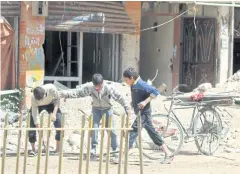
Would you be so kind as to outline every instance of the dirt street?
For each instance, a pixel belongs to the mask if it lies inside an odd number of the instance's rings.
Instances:
[[[240,154],[217,153],[215,156],[209,157],[201,155],[196,155],[196,149],[187,151],[187,146],[185,146],[182,152],[177,156],[176,156],[174,161],[170,164],[160,164],[156,162],[150,163],[145,163],[144,169],[144,173],[149,173],[156,174],[160,173],[165,174],[175,173],[196,174],[238,174],[240,170]],[[77,156],[70,157],[64,157],[63,166],[63,173],[68,174],[77,174],[78,170],[78,165],[79,161]],[[16,157],[8,157],[6,163],[6,174],[15,174],[15,169]],[[49,166],[48,170],[50,174],[57,173],[58,169],[58,157],[50,157]],[[37,157],[29,159],[28,158],[27,173],[32,174],[36,173],[36,169]],[[94,174],[98,173],[98,162],[94,161],[90,161],[90,173]],[[135,174],[140,173],[139,166],[129,164],[129,174]],[[109,173],[113,174],[117,173],[117,165],[110,165]],[[43,169],[45,160],[41,160],[42,168],[40,173],[44,173]],[[19,164],[22,165],[23,161],[23,156]],[[103,161],[103,171],[105,167],[105,163]],[[18,173],[22,173],[22,166],[20,172]],[[84,166],[85,168],[85,161]],[[85,171],[82,172],[85,173]]]

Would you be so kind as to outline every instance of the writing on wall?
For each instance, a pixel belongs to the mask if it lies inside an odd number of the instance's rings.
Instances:
[[[23,66],[22,67],[20,63],[20,76],[23,76],[22,78],[20,77],[20,79],[25,79],[24,82],[20,82],[21,87],[22,86],[31,86],[33,82],[36,84],[43,83],[44,75],[44,64],[45,60],[44,51],[42,46],[44,42],[45,36],[45,17],[42,17],[32,16],[32,8],[31,4],[27,4],[23,2],[21,2],[21,7],[20,30],[20,62],[25,65]]]

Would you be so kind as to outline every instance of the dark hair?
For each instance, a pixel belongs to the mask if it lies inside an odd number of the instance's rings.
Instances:
[[[130,78],[132,78],[136,80],[139,76],[135,69],[130,67],[128,68],[123,72],[123,76],[126,78],[132,79]]]
[[[101,85],[103,82],[103,76],[100,74],[94,74],[92,78],[92,83],[93,81],[94,86]]]
[[[36,100],[40,100],[44,97],[45,93],[45,92],[44,88],[40,87],[36,87],[33,91],[34,96]]]

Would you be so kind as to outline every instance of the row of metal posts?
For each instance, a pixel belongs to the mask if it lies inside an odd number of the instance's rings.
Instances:
[[[81,130],[80,146],[79,161],[79,165],[78,174],[82,174],[83,170],[83,158],[84,138],[85,130],[88,130],[87,147],[86,164],[86,168],[85,173],[87,174],[89,173],[90,155],[91,135],[91,131],[96,130],[101,130],[100,153],[99,166],[98,173],[100,174],[102,173],[103,153],[104,131],[106,130],[108,131],[107,144],[106,164],[105,173],[108,174],[109,170],[110,154],[111,132],[113,129],[111,124],[112,122],[112,117],[109,117],[108,124],[109,122],[109,128],[105,128],[106,117],[107,116],[103,115],[102,120],[102,128],[93,128],[93,121],[92,116],[90,116],[88,128],[85,128],[86,121],[84,116],[82,122],[82,128],[65,128],[65,114],[63,114],[62,124],[62,128],[50,128],[51,122],[51,117],[48,117],[48,123],[47,128],[43,128],[43,121],[44,117],[42,115],[40,123],[40,128],[30,128],[30,116],[28,113],[27,122],[27,127],[22,129],[22,118],[20,115],[19,122],[19,128],[8,128],[8,117],[6,114],[5,121],[5,127],[0,129],[4,131],[3,142],[2,164],[1,171],[2,174],[5,174],[6,151],[7,139],[7,134],[8,130],[19,130],[18,137],[17,155],[16,162],[16,174],[20,172],[19,168],[21,141],[22,131],[25,130],[25,145],[23,169],[23,173],[26,174],[27,170],[28,144],[28,135],[30,130],[35,130],[39,132],[38,151],[36,171],[37,174],[41,173],[40,172],[40,166],[42,154],[43,131],[47,131],[47,138],[46,153],[44,173],[47,174],[48,172],[49,151],[50,137],[52,130],[57,130],[61,131],[60,142],[58,172],[58,174],[62,174],[63,160],[63,146],[64,130]],[[118,168],[118,174],[121,174],[122,164],[123,159],[122,156],[124,153],[124,174],[128,174],[128,146],[129,132],[132,128],[129,128],[129,116],[121,116],[121,128],[115,128],[115,130],[121,130],[120,141],[119,155]],[[140,173],[143,174],[142,146],[141,139],[141,122],[141,117],[139,113],[138,120],[139,146]],[[125,147],[123,153],[123,148],[124,138],[125,136]],[[125,119],[126,117],[126,126],[124,126]]]

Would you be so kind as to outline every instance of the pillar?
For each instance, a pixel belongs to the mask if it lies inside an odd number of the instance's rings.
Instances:
[[[126,68],[130,66],[134,68],[138,71],[139,71],[140,55],[140,39],[141,19],[141,2],[139,1],[126,1],[124,2],[125,10],[126,12],[132,21],[136,26],[136,33],[128,34],[123,34],[122,37],[122,43],[121,49],[122,47],[122,70],[124,71]]]
[[[37,85],[43,84],[44,74],[44,54],[42,46],[44,42],[45,36],[45,17],[40,17],[32,16],[32,8],[31,1],[21,1],[20,27],[20,31],[19,54],[19,82],[20,88],[24,88],[26,93],[26,99],[25,103],[28,107],[30,104],[30,96],[31,98],[30,88],[25,87],[34,87]]]

